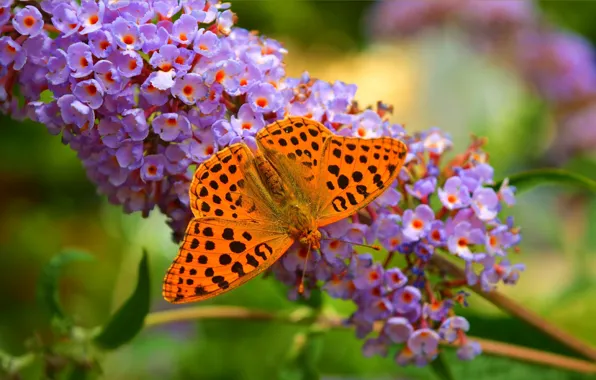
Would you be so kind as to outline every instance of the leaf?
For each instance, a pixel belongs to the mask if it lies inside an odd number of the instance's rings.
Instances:
[[[90,261],[94,259],[89,253],[73,250],[66,250],[52,258],[43,270],[37,289],[37,298],[39,303],[47,310],[50,320],[57,318],[63,320],[69,319],[64,313],[60,303],[58,291],[58,281],[62,268],[71,262],[80,261]]]
[[[95,339],[95,343],[105,349],[113,349],[117,348],[133,339],[140,331],[143,327],[145,318],[149,311],[150,305],[150,282],[147,252],[143,251],[143,256],[139,264],[137,285],[133,293],[128,299],[112,317]]]
[[[435,374],[438,379],[445,380],[453,380],[455,379],[447,362],[443,353],[439,353],[437,357],[431,362],[430,367]]]
[[[44,103],[45,104],[51,103],[54,99],[55,100],[53,92],[47,89],[40,93],[40,101]]]
[[[590,191],[596,193],[596,181],[582,175],[562,169],[538,169],[528,171],[513,175],[509,177],[509,184],[516,187],[518,194],[531,189],[537,186],[547,184],[557,184],[573,186],[585,189]],[[500,181],[492,187],[497,190],[501,185],[503,181]]]

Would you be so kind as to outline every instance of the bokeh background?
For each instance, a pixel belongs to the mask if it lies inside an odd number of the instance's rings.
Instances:
[[[314,77],[357,84],[359,105],[374,105],[379,99],[394,106],[393,119],[412,131],[438,126],[452,134],[456,150],[465,150],[471,134],[489,137],[488,149],[496,178],[545,165],[570,168],[596,179],[596,161],[589,149],[557,161],[548,158],[549,150],[561,133],[548,106],[519,77],[514,69],[498,64],[469,46],[469,39],[456,27],[442,28],[410,38],[376,41],[370,34],[374,21],[367,15],[376,3],[367,1],[236,1],[232,3],[241,27],[257,30],[284,43],[287,49],[287,72],[296,77],[306,70]],[[177,251],[163,217],[155,212],[144,220],[139,214],[127,215],[96,194],[74,153],[62,145],[59,137],[49,135],[42,125],[16,122],[2,116],[0,146],[0,349],[15,356],[24,353],[28,339],[47,330],[36,300],[36,283],[45,264],[62,249],[71,247],[91,253],[96,259],[89,263],[76,263],[67,267],[59,284],[65,310],[83,327],[101,325],[132,291],[142,247],[149,251],[153,292],[152,311],[173,308],[160,298],[161,278]],[[516,287],[499,289],[563,328],[596,345],[596,284],[590,280],[596,277],[596,201],[571,189],[541,188],[520,196],[514,214],[523,229],[522,250],[514,260],[527,263],[527,269]],[[276,379],[300,326],[237,320],[178,323],[144,330],[131,344],[107,356],[102,366],[106,379]],[[400,368],[389,358],[363,358],[360,343],[351,331],[333,331],[324,337],[318,370],[328,379],[433,379],[430,369]],[[475,296],[470,297],[471,308],[464,313],[472,324],[470,334],[568,353],[564,349]],[[457,378],[507,379],[524,378],[557,379],[582,379],[587,377],[483,355],[471,363],[460,363],[449,353]],[[596,2],[543,1],[535,4],[546,20],[596,43]],[[286,299],[285,289],[272,279],[259,279],[204,304],[236,305],[272,311],[291,310],[297,306]],[[324,299],[327,305],[348,316],[351,307],[341,301]],[[38,379],[39,368],[31,367],[24,376]]]

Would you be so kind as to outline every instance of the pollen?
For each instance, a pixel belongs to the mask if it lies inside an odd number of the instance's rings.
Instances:
[[[241,78],[239,82],[240,86],[246,86],[248,84],[248,80],[245,78]]]
[[[127,45],[131,45],[135,42],[135,38],[131,35],[129,34],[122,36],[122,41]]]
[[[267,106],[268,105],[268,101],[267,99],[263,97],[260,97],[256,99],[256,105],[263,108]]]
[[[450,204],[451,202],[452,204],[457,202],[457,197],[454,195],[450,194],[451,195],[448,195],[447,200]]]
[[[191,96],[193,94],[194,90],[192,86],[190,85],[185,85],[182,90],[185,95],[187,96]]]
[[[420,219],[414,219],[412,222],[412,226],[416,229],[420,229],[423,228],[424,224]]]
[[[24,25],[30,28],[35,25],[35,18],[32,16],[26,16],[23,20]]]
[[[186,34],[184,33],[180,33],[179,35],[179,39],[182,41],[187,41],[188,39]]]
[[[99,20],[99,18],[95,13],[88,18],[88,23],[91,25],[95,25]]]
[[[363,137],[367,136],[366,135],[366,129],[362,127],[359,127],[357,131],[358,136]]]
[[[242,129],[249,130],[252,128],[252,123],[248,122],[244,122],[243,124],[242,122]]]
[[[215,79],[216,82],[221,83],[225,77],[225,72],[224,70],[220,70],[216,72]]]
[[[200,50],[205,51],[209,50],[208,49],[208,47],[204,44],[199,44],[199,46],[198,46]]]

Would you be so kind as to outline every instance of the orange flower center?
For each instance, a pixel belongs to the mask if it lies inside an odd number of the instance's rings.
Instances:
[[[24,25],[30,28],[35,24],[35,18],[32,16],[26,16],[23,20]]]
[[[246,129],[247,130],[251,129],[252,125],[251,123],[247,122],[246,122],[242,124],[242,129]]]
[[[457,201],[457,197],[454,195],[448,195],[447,200],[450,203],[455,203]]]
[[[213,154],[214,150],[213,146],[208,146],[205,150],[205,154],[209,155]]]
[[[242,78],[239,83],[241,86],[245,86],[249,83],[248,82],[246,78]]]
[[[209,50],[208,49],[208,47],[204,44],[199,44],[199,49],[205,51]]]
[[[433,230],[431,234],[432,238],[435,240],[440,240],[441,236],[440,232],[437,230]]]
[[[221,83],[225,77],[225,71],[223,70],[218,70],[215,76],[215,81],[219,83]]]
[[[491,236],[489,240],[489,244],[492,246],[496,246],[498,241],[496,237],[495,236]]]
[[[375,281],[379,279],[379,274],[375,271],[373,271],[369,273],[369,278],[371,281]]]
[[[192,95],[194,91],[192,86],[191,85],[187,85],[183,87],[183,90],[182,90],[185,95],[188,96]]]
[[[16,51],[15,47],[14,47],[11,45],[6,45],[6,50],[10,53],[14,54]]]
[[[371,292],[373,296],[380,297],[381,295],[381,291],[379,287],[377,287],[373,289],[372,292]]]
[[[86,68],[88,66],[88,62],[86,58],[85,57],[81,57],[79,62],[81,67]]]
[[[91,25],[95,25],[99,20],[99,18],[95,13],[88,18],[88,23]]]
[[[134,43],[135,42],[135,38],[131,35],[130,35],[126,34],[128,35],[123,36],[122,40],[126,45],[130,45]]]
[[[263,97],[259,97],[258,99],[257,97],[256,104],[260,107],[266,107],[268,105],[268,101],[267,99]]]
[[[457,243],[459,247],[465,247],[469,244],[468,243],[467,239],[462,237],[462,238],[459,239]]]
[[[185,62],[184,58],[182,56],[178,56],[175,60],[176,63],[179,64],[184,64]]]
[[[110,45],[108,41],[106,40],[104,40],[99,43],[99,46],[101,50],[106,50],[109,46]]]
[[[401,297],[403,301],[407,303],[411,302],[413,298],[411,294],[412,293],[407,292],[403,292]]]
[[[105,77],[106,81],[110,82],[111,83],[115,82],[115,80],[114,80],[112,72],[111,71],[107,73],[106,73]]]
[[[129,63],[129,68],[131,71],[136,69],[138,65],[137,64],[136,60],[130,60]]]
[[[339,241],[335,240],[333,240],[329,245],[330,248],[332,249],[336,249],[339,245]]]
[[[424,223],[419,219],[414,219],[412,223],[412,226],[416,229],[421,229],[424,225]]]
[[[188,39],[185,33],[180,33],[179,38],[182,41],[187,41]]]
[[[166,120],[166,124],[172,127],[178,126],[177,125],[177,119],[175,118],[169,118]]]
[[[362,127],[359,127],[357,131],[358,135],[361,137],[367,136],[366,135],[366,129]]]
[[[160,69],[164,71],[169,71],[172,67],[173,66],[169,63],[167,62],[160,64]]]
[[[88,94],[92,96],[96,95],[97,91],[97,89],[93,84],[89,84],[91,85],[86,86],[86,90]]]
[[[157,168],[153,165],[152,165],[147,168],[147,170],[148,174],[153,175],[155,175],[157,172]]]

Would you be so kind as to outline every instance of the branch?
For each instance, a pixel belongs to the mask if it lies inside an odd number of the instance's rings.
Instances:
[[[535,313],[502,294],[496,291],[486,292],[478,285],[467,286],[476,293],[502,310],[522,320],[538,329],[547,335],[558,341],[579,354],[593,361],[596,361],[596,349],[572,335],[560,329]],[[431,263],[444,272],[458,278],[465,278],[465,274],[463,269],[439,255],[433,255],[431,259]]]
[[[196,306],[149,313],[145,322],[146,327],[156,326],[161,324],[202,319],[237,319],[267,321],[274,321],[295,324],[318,324],[330,328],[347,328],[342,319],[335,315],[315,314],[308,308],[302,308],[290,313],[272,313],[264,311],[246,309],[242,307],[228,306],[220,306],[206,307]],[[596,374],[596,364],[582,360],[505,343],[469,336],[468,338],[479,342],[484,353],[491,355],[507,357],[552,367],[585,373]],[[382,325],[378,322],[375,326],[375,331],[379,331]],[[458,345],[447,345],[456,347]]]

